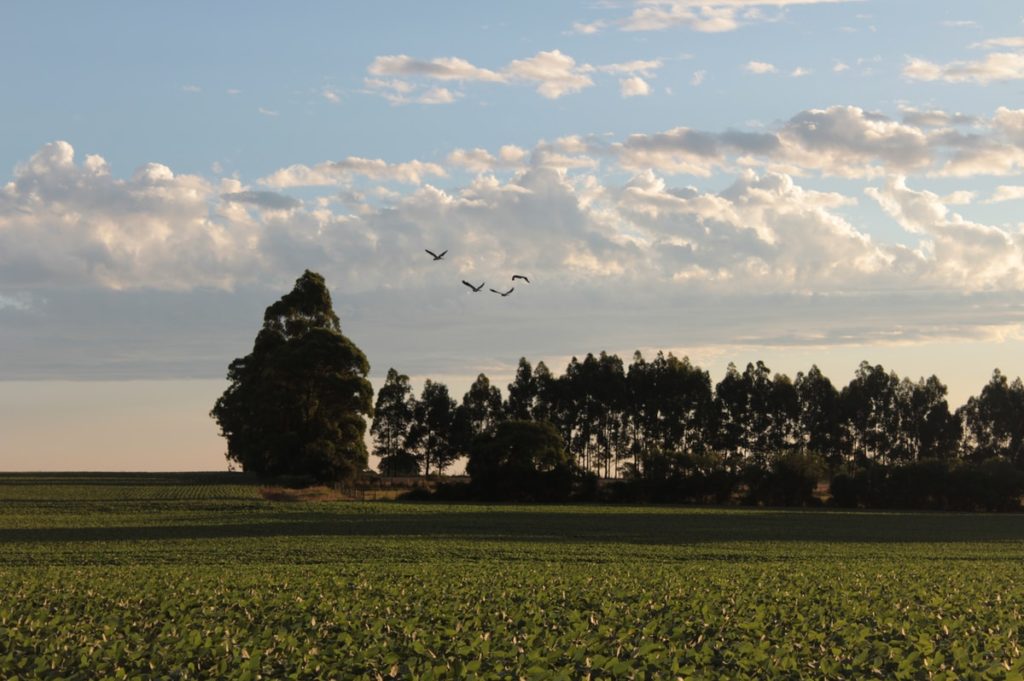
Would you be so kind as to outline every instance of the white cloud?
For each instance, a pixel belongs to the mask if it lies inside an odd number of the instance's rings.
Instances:
[[[341,99],[340,94],[334,89],[329,87],[325,87],[321,89],[321,94],[323,98],[330,102],[334,104],[340,103]]]
[[[423,104],[446,104],[454,102],[458,98],[458,94],[446,88],[430,88],[421,94],[416,101]]]
[[[841,62],[837,62],[832,69],[834,73],[840,73],[849,70],[849,65],[845,63]]]
[[[443,57],[426,61],[415,59],[406,55],[377,56],[368,68],[369,73],[379,76],[424,77],[446,81],[473,81],[500,82],[504,80],[503,76],[493,71],[477,67],[463,59],[455,57]]]
[[[610,64],[597,67],[597,70],[605,73],[638,75],[651,78],[652,74],[663,66],[662,60],[635,60],[627,62]]]
[[[445,177],[447,173],[440,165],[416,160],[398,163],[389,163],[379,159],[370,159],[358,157],[348,157],[339,161],[323,162],[312,167],[301,164],[297,164],[278,170],[259,181],[262,185],[281,188],[301,186],[326,186],[347,184],[357,175],[376,180],[393,181],[411,184],[420,184],[425,176]]]
[[[422,104],[430,105],[452,103],[460,97],[460,93],[441,87],[433,87],[429,88],[400,79],[388,79],[366,78],[363,83],[368,87],[367,91],[382,96],[393,105]]]
[[[921,236],[919,251],[930,265],[921,282],[969,291],[1001,289],[1018,289],[1024,286],[1024,235],[1009,233],[999,228],[970,221],[958,214],[950,211],[939,196],[929,191],[916,191],[907,187],[905,177],[896,177],[888,180],[883,188],[868,187],[865,191],[907,231]]]
[[[198,93],[202,91],[202,88],[196,85],[192,84],[186,84],[181,87],[181,91],[189,93]]]
[[[1016,36],[1012,37],[1007,37],[991,38],[972,44],[971,48],[982,49],[1009,48],[1015,48],[1024,49],[1024,36]]]
[[[395,104],[422,103],[426,104],[449,103],[460,97],[460,93],[443,88],[434,88],[424,91],[428,81],[486,82],[506,85],[519,84],[534,85],[538,93],[552,100],[594,86],[593,73],[628,75],[638,79],[651,77],[664,65],[661,59],[629,61],[596,66],[577,62],[574,58],[557,50],[538,52],[531,57],[513,60],[498,70],[481,68],[462,58],[446,57],[429,60],[420,60],[404,55],[378,56],[371,64],[368,70],[371,75],[364,80],[368,92],[379,94]],[[638,92],[636,80],[627,89]]]
[[[796,67],[791,71],[790,76],[796,78],[803,77],[811,74],[813,72],[807,68],[801,67]]]
[[[945,20],[940,23],[945,27],[954,28],[978,28],[979,24],[973,20]]]
[[[706,70],[698,70],[693,73],[690,81],[691,85],[696,86],[701,85],[704,81],[706,77]]]
[[[750,73],[761,75],[772,73],[776,73],[777,71],[776,67],[770,63],[752,60],[748,62],[744,65],[744,69]]]
[[[572,32],[587,35],[595,34],[601,31],[606,25],[606,23],[602,21],[596,21],[589,23],[577,22],[573,24],[573,28]]]
[[[497,157],[481,147],[470,150],[456,149],[449,154],[447,160],[450,165],[466,168],[477,172],[492,171],[499,169],[522,168],[528,154],[527,151],[514,145],[504,145],[499,151]]]
[[[682,27],[701,32],[723,32],[735,30],[745,24],[776,20],[779,16],[765,12],[766,7],[780,12],[791,6],[840,3],[853,0],[637,0],[637,6],[630,15],[614,22],[624,31],[658,31],[676,27]]]
[[[620,80],[620,94],[624,97],[646,96],[650,94],[651,89],[648,83],[637,75],[632,77]]]
[[[877,338],[925,338],[938,334],[979,334],[987,324],[1021,322],[1008,304],[1024,286],[1021,234],[967,220],[947,206],[968,200],[962,191],[945,196],[909,188],[902,178],[867,191],[917,245],[909,246],[872,236],[845,215],[858,199],[843,193],[802,187],[789,173],[740,170],[734,178],[716,177],[720,191],[675,184],[647,166],[624,184],[583,164],[595,141],[574,135],[539,144],[533,151],[514,147],[456,152],[448,160],[481,173],[469,182],[441,189],[427,184],[386,190],[381,206],[365,203],[379,191],[334,191],[302,202],[278,192],[252,188],[235,179],[218,180],[180,174],[158,162],[144,165],[127,179],[119,179],[97,154],[78,159],[70,145],[61,141],[39,149],[0,187],[0,314],[29,315],[9,304],[20,292],[46,290],[32,298],[32,319],[40,318],[34,301],[58,301],[48,314],[104,314],[95,323],[112,330],[138,325],[154,309],[188,321],[173,336],[178,355],[150,339],[146,348],[117,346],[136,363],[105,365],[113,372],[139,366],[138,355],[179,367],[183,345],[220,359],[204,365],[222,372],[225,350],[209,348],[209,337],[224,338],[224,305],[237,307],[241,298],[210,292],[211,288],[249,291],[235,338],[251,343],[251,325],[268,298],[265,287],[284,288],[306,267],[326,274],[349,334],[379,350],[401,345],[387,338],[402,332],[387,318],[417,329],[416,349],[443,347],[467,360],[442,339],[460,336],[457,330],[491,329],[496,337],[516,335],[516,346],[499,346],[498,352],[544,356],[552,345],[587,351],[586,340],[601,328],[624,336],[602,336],[611,348],[634,343],[627,330],[642,334],[648,344],[679,341],[678,310],[702,319],[701,330],[713,338],[742,335],[761,343],[874,342]],[[679,130],[639,139],[617,150],[668,153],[672,145],[695,158],[789,153],[787,124],[764,136]],[[515,296],[497,308],[490,299],[463,295],[459,279],[499,282],[524,267],[543,287],[517,289]],[[347,175],[362,173],[377,180],[400,176],[413,168],[358,158],[308,168],[337,184]],[[450,249],[446,270],[433,267],[418,256],[436,245]],[[782,316],[753,324],[735,322],[768,307]],[[12,338],[9,324],[0,324],[3,348],[32,348]],[[847,135],[845,144],[866,153],[871,148],[857,134]],[[577,170],[550,166],[541,161],[577,159]],[[157,291],[181,291],[176,309]],[[513,171],[505,180],[488,173],[504,164]],[[1009,132],[1016,122],[1009,111],[1001,123]],[[127,291],[114,301],[104,291]]]
[[[567,94],[578,92],[594,84],[592,79],[586,74],[594,69],[588,65],[577,65],[573,58],[557,50],[539,52],[534,56],[526,59],[514,60],[507,65],[503,71],[509,79],[533,83],[537,85],[537,92],[546,98],[555,99]]]
[[[1001,185],[996,188],[991,197],[985,202],[990,204],[995,203],[1018,200],[1024,199],[1024,186],[1018,185]]]
[[[272,110],[262,107],[258,107],[257,111],[261,114],[265,116],[272,117],[277,117],[280,115],[278,111]]]
[[[952,83],[974,83],[985,85],[991,82],[1024,79],[1024,53],[997,52],[988,54],[983,60],[967,61],[955,61],[944,65],[917,58],[909,58],[903,69],[903,73],[907,78],[924,81],[942,81]]]
[[[901,110],[903,123],[919,127],[947,127],[959,125],[975,125],[979,120],[975,117],[957,112],[951,113],[940,110],[919,110],[915,108],[903,106]]]

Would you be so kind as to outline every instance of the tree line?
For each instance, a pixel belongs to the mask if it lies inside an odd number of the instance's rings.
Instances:
[[[427,379],[419,396],[414,395],[408,377],[391,368],[378,394],[371,432],[383,475],[441,474],[461,455],[473,459],[474,443],[504,422],[548,422],[560,436],[586,496],[674,501],[726,501],[735,499],[778,504],[814,503],[817,482],[827,479],[834,503],[850,506],[902,505],[959,508],[1015,506],[1021,490],[1019,470],[1024,469],[1024,383],[995,371],[980,393],[954,412],[947,403],[947,387],[935,376],[915,381],[863,361],[848,384],[839,388],[815,366],[795,377],[773,372],[760,360],[740,369],[731,363],[722,379],[713,385],[709,373],[684,358],[660,352],[650,361],[637,351],[628,365],[617,355],[603,352],[572,359],[560,375],[523,357],[505,395],[481,373],[458,403],[443,383]],[[529,490],[520,490],[510,496],[531,497]],[[614,484],[596,483],[601,478],[618,480]]]
[[[375,399],[366,356],[342,331],[323,277],[307,270],[289,293],[268,307],[251,352],[228,365],[228,386],[211,411],[228,443],[227,460],[261,476],[305,476],[319,481],[350,482],[367,472],[367,420],[382,474],[391,475],[442,475],[454,461],[466,455],[471,484],[442,486],[437,495],[452,498],[559,500],[569,499],[806,504],[819,502],[818,484],[827,480],[832,503],[845,506],[908,506],[938,508],[1019,508],[1024,485],[1024,384],[995,371],[980,393],[954,412],[948,407],[946,386],[936,377],[914,381],[863,361],[848,384],[838,389],[815,365],[791,379],[757,361],[741,371],[733,364],[714,386],[707,371],[671,354],[658,353],[651,361],[636,352],[628,366],[615,353],[573,358],[560,376],[523,358],[505,395],[481,373],[458,403],[443,383],[428,379],[415,397],[408,377],[391,368]]]

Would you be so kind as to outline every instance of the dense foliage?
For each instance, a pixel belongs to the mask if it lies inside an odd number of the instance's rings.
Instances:
[[[659,353],[650,362],[637,351],[628,367],[618,356],[605,353],[573,359],[558,377],[541,362],[535,368],[523,357],[505,399],[482,373],[457,405],[443,385],[429,380],[418,403],[408,390],[401,407],[413,415],[395,441],[407,442],[406,469],[443,471],[448,462],[471,453],[470,443],[510,420],[550,423],[561,436],[576,473],[575,498],[709,503],[735,500],[774,505],[803,505],[821,502],[820,482],[831,483],[833,497],[840,505],[973,509],[1018,508],[1024,481],[1015,471],[1024,469],[1024,383],[996,372],[980,394],[955,412],[948,407],[946,386],[935,376],[913,381],[863,361],[848,384],[838,389],[815,365],[793,378],[771,371],[763,362],[749,363],[743,371],[731,364],[718,384],[687,359]],[[492,486],[475,484],[477,497],[498,499]],[[598,484],[597,478],[618,480],[612,485]],[[538,498],[538,494],[522,493],[518,499]],[[377,445],[382,456],[392,450]]]
[[[321,275],[307,271],[296,282],[293,290],[267,308],[252,353],[231,362],[227,374],[230,384],[211,412],[228,444],[227,458],[241,465],[242,470],[267,475],[307,475],[319,480],[350,480],[367,466],[367,452],[363,437],[366,429],[366,418],[372,415],[372,388],[366,377],[370,367],[364,354],[341,331],[339,319],[333,311],[330,294]]]
[[[1024,626],[1024,524],[1020,515],[794,511],[574,505],[556,506],[328,503],[274,503],[261,499],[258,485],[245,475],[66,475],[0,477],[0,677],[23,679],[580,679],[772,678],[1013,679],[1024,670],[1019,638]]]

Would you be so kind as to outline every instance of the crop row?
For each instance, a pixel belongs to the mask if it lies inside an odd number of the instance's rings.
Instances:
[[[787,567],[728,563],[643,566],[621,562],[594,570],[585,565],[436,561],[418,564],[251,568],[131,567],[98,571],[68,568],[0,570],[0,666],[7,675],[22,678],[311,678],[508,679],[531,678],[762,678],[767,674],[797,678],[1019,678],[1024,569],[1017,563],[949,563],[942,565],[861,562]]]

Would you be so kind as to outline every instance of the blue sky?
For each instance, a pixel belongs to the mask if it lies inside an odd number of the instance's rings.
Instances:
[[[689,355],[719,376],[726,363],[768,358],[771,368],[793,374],[817,362],[841,385],[864,358],[912,376],[935,372],[948,383],[953,406],[979,390],[994,367],[1021,375],[1024,167],[1024,10],[1016,3],[778,0],[642,0],[637,2],[401,3],[7,3],[0,27],[0,57],[7,65],[0,140],[0,402],[1,466],[67,468],[175,468],[164,454],[115,445],[125,403],[159,405],[162,391],[173,389],[172,408],[132,416],[138,434],[163,432],[172,411],[188,449],[187,467],[221,468],[223,447],[206,415],[228,362],[250,348],[262,312],[307,266],[326,275],[346,332],[367,352],[377,378],[391,365],[417,378],[442,377],[459,393],[479,370],[503,382],[521,354],[560,369],[572,354],[666,349]],[[468,294],[461,279],[503,286],[520,270],[533,279],[508,298]],[[83,443],[79,453],[40,433],[43,413]],[[84,422],[68,395],[92,394],[97,395]],[[450,249],[444,264],[428,263],[423,248]]]

